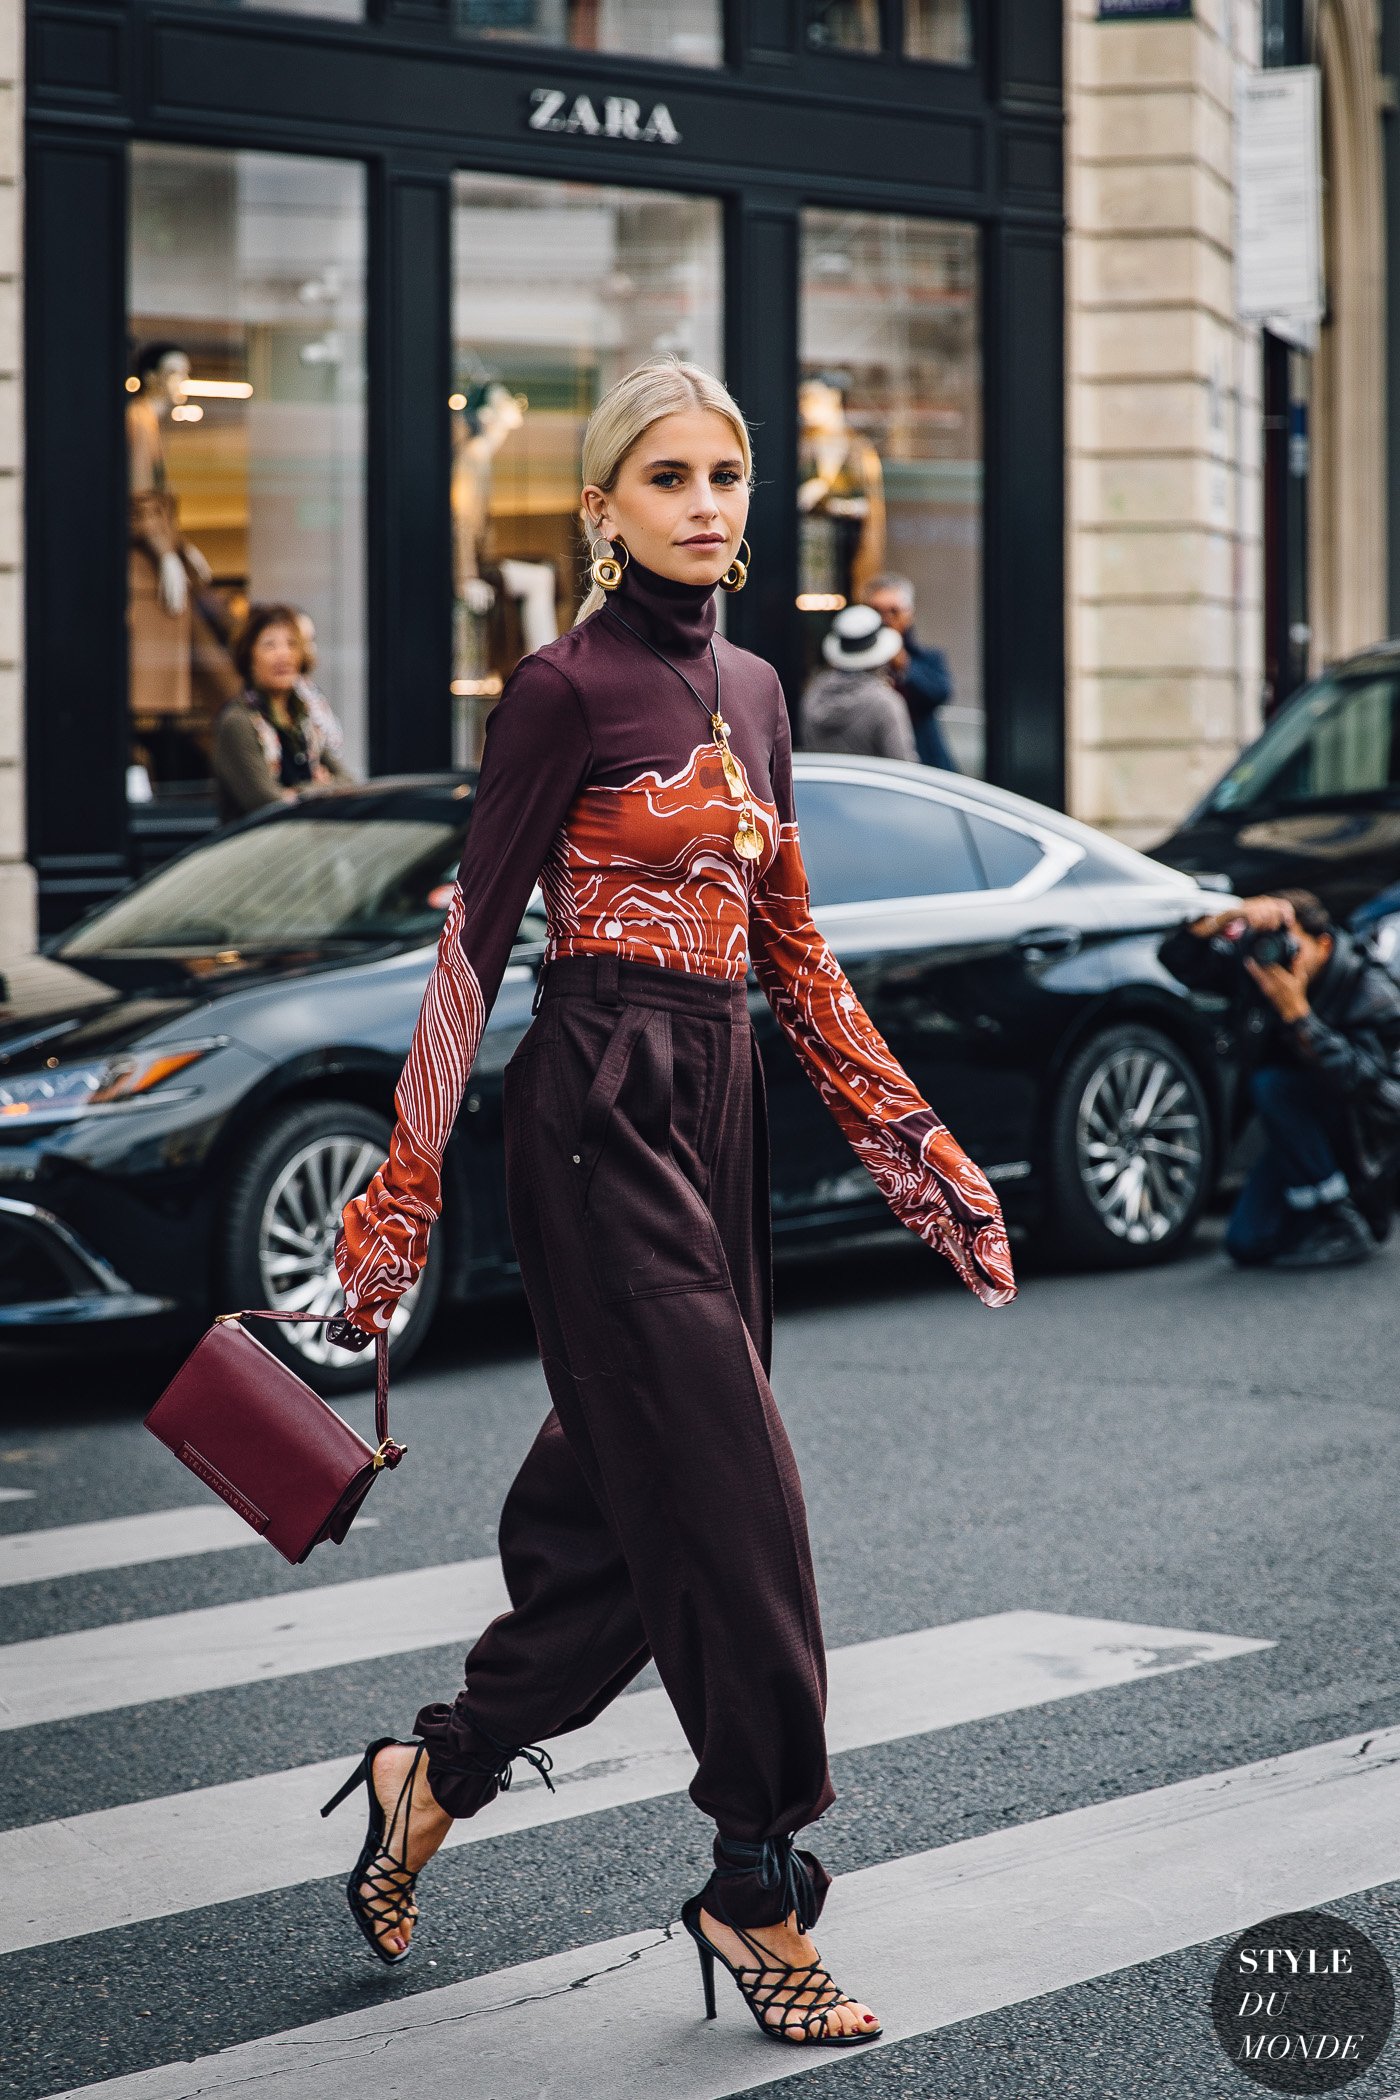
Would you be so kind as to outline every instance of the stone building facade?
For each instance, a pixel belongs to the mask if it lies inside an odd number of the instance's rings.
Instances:
[[[1066,30],[1069,159],[1067,274],[1068,727],[1070,808],[1138,845],[1160,838],[1259,726],[1262,640],[1259,333],[1235,323],[1233,273],[1233,89],[1236,65],[1258,62],[1260,22],[1256,0],[1197,0],[1192,20],[1098,21],[1096,0],[1070,0]]]
[[[1188,20],[1099,20],[1098,0],[1068,0],[1066,30],[1068,143],[1067,330],[1068,723],[1069,801],[1074,813],[1136,844],[1152,844],[1179,819],[1263,722],[1265,561],[1272,558],[1265,524],[1263,375],[1261,333],[1234,318],[1234,90],[1238,68],[1257,66],[1284,0],[1195,0]],[[1382,67],[1383,0],[1307,0],[1301,14],[1303,54],[1321,69],[1326,309],[1315,356],[1303,363],[1308,438],[1306,668],[1310,673],[1389,632],[1387,565],[1386,125],[1396,94]]]

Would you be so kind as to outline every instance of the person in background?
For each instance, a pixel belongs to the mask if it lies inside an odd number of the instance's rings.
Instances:
[[[1226,1227],[1225,1251],[1239,1265],[1294,1269],[1343,1266],[1368,1259],[1390,1231],[1400,1145],[1400,988],[1361,943],[1336,926],[1313,892],[1290,890],[1244,900],[1184,926],[1161,944],[1160,959],[1187,986],[1224,995],[1240,1007],[1249,1092],[1265,1145],[1245,1184]]]
[[[311,617],[304,609],[296,608],[297,628],[302,640],[305,668],[297,687],[298,693],[316,724],[322,740],[322,756],[327,761],[344,762],[344,733],[329,701],[314,679],[318,660],[315,625]]]
[[[226,704],[215,721],[211,759],[221,821],[226,822],[268,804],[293,799],[302,788],[348,777],[344,764],[328,739],[327,716],[340,734],[328,705],[319,694],[309,703],[300,690],[308,670],[306,645],[296,609],[280,603],[253,606],[232,651],[245,691]]]
[[[877,610],[885,624],[901,638],[902,648],[892,661],[893,680],[909,711],[919,759],[928,765],[955,772],[960,770],[943,733],[938,713],[953,697],[953,684],[944,652],[919,644],[913,630],[915,595],[911,580],[896,574],[880,574],[870,580],[863,593],[863,602]]]
[[[802,744],[809,750],[837,751],[917,761],[918,755],[908,710],[885,673],[901,649],[900,636],[871,605],[854,605],[837,612],[821,646],[826,668],[816,672],[804,691],[801,708]]]

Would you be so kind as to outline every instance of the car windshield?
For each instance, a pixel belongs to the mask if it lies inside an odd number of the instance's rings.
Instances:
[[[56,951],[64,957],[207,950],[212,946],[256,953],[342,942],[357,944],[403,939],[433,941],[439,933],[465,836],[465,811],[461,822],[407,817],[286,817],[230,832],[160,870],[79,928]]]
[[[1400,671],[1370,670],[1326,676],[1292,701],[1216,787],[1206,806],[1211,813],[1333,801],[1343,798],[1400,794]]]

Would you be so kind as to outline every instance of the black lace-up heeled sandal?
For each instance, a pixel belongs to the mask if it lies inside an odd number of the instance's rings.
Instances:
[[[395,1952],[385,1947],[380,1934],[416,1920],[419,1912],[414,1896],[417,1874],[406,1867],[413,1784],[425,1755],[426,1745],[380,1737],[369,1744],[359,1765],[320,1813],[328,1816],[363,1783],[368,1794],[369,1810],[366,1839],[345,1886],[351,1915],[378,1958],[388,1966],[406,1960],[412,1945]],[[416,1752],[387,1822],[373,1782],[373,1761],[385,1747],[413,1747]],[[395,1833],[401,1830],[401,1854],[394,1850]]]
[[[707,1937],[700,1922],[704,1892],[684,1903],[680,1919],[698,1948],[707,2020],[717,2017],[714,1981],[716,1960],[728,1970],[762,2033],[770,2039],[795,2046],[859,2046],[879,2039],[884,2029],[877,2023],[853,2032],[828,2032],[832,2013],[857,2002],[838,1987],[822,1963],[786,1964],[720,1911],[714,1912],[755,1959],[736,1965]],[[819,1904],[810,1873],[788,1837],[747,1844],[723,1839],[716,1853],[728,1855],[716,1879],[752,1872],[763,1888],[782,1893],[784,1918],[794,1916],[797,1930],[806,1933],[815,1922]]]

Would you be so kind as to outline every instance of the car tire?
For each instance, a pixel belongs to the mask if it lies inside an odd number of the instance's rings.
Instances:
[[[1169,1037],[1145,1024],[1128,1022],[1096,1034],[1074,1053],[1061,1079],[1053,1104],[1049,1137],[1050,1196],[1048,1246],[1058,1257],[1095,1268],[1129,1268],[1165,1260],[1188,1241],[1211,1194],[1215,1171],[1215,1137],[1205,1089],[1187,1053]]]
[[[260,1128],[230,1178],[226,1194],[219,1309],[263,1308],[336,1312],[343,1302],[332,1256],[335,1229],[345,1202],[362,1191],[387,1154],[392,1129],[384,1117],[356,1102],[330,1100],[284,1109]],[[374,1352],[345,1351],[328,1342],[322,1325],[257,1322],[256,1335],[323,1395],[360,1389],[373,1383]],[[390,1361],[395,1371],[406,1365],[426,1337],[441,1291],[443,1250],[435,1233],[423,1274],[397,1305],[390,1329]]]

